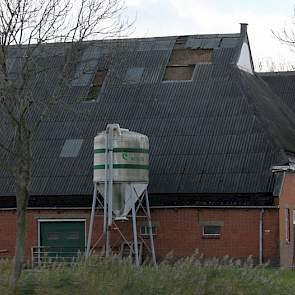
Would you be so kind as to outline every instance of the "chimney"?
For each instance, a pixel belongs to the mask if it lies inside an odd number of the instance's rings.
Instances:
[[[248,24],[246,23],[240,23],[240,33],[242,38],[244,38],[247,34],[247,28]]]

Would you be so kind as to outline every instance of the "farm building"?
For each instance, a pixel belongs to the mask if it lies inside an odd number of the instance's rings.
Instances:
[[[84,249],[87,237],[93,188],[93,139],[97,133],[105,129],[108,123],[118,123],[122,127],[145,134],[150,138],[150,182],[148,187],[157,257],[161,258],[171,252],[177,257],[192,255],[197,248],[206,257],[221,257],[227,255],[237,258],[245,258],[251,255],[257,263],[268,262],[275,265],[292,266],[294,250],[293,210],[295,206],[295,104],[294,73],[266,73],[258,74],[254,72],[246,24],[241,24],[241,33],[231,34],[201,35],[85,42],[71,87],[65,95],[65,102],[71,108],[57,105],[39,127],[33,142],[33,179],[27,217],[28,221],[26,252],[28,259],[32,254],[32,249],[56,244]],[[16,208],[14,180],[7,171],[2,170],[0,176],[0,257],[10,257],[14,256]],[[38,80],[33,89],[33,95],[47,97],[54,90],[62,52],[60,44],[50,44],[48,54],[41,60],[52,65],[52,71],[44,78]],[[94,228],[93,245],[99,249],[95,242],[102,230],[102,217],[96,216]],[[146,233],[146,224],[138,220],[138,229],[143,238]],[[11,73],[17,72],[17,54],[12,57]],[[115,239],[111,241],[118,249],[121,242]],[[125,228],[129,227],[129,221],[125,221]]]

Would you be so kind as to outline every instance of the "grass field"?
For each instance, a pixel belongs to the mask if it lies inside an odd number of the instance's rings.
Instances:
[[[202,261],[194,257],[183,259],[173,263],[168,259],[161,263],[157,268],[147,265],[136,268],[127,261],[121,261],[115,257],[107,259],[99,259],[91,258],[87,263],[81,262],[68,266],[54,265],[50,268],[41,267],[33,270],[25,270],[15,294],[9,288],[9,277],[11,269],[11,261],[0,261],[0,295],[12,294],[31,295],[37,294],[44,295],[72,295],[76,294],[89,295],[126,295],[130,294],[143,295],[164,295],[231,294],[295,294],[295,273],[289,270],[273,269],[266,267],[253,267],[250,262],[243,264],[239,261],[232,261],[227,258],[219,260],[214,259]]]

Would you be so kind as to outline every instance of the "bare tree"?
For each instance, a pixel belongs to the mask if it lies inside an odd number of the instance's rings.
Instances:
[[[275,30],[271,30],[271,32],[276,39],[283,45],[288,46],[291,52],[295,53],[295,32],[294,28],[295,22],[295,17],[293,16],[284,27],[283,29],[277,31]],[[291,63],[287,61],[280,58],[280,61],[270,61],[270,60],[262,62],[263,67],[267,69],[270,69],[270,71],[294,71],[295,65],[294,63]],[[258,67],[262,67],[261,65]]]
[[[255,65],[256,71],[261,72],[277,72],[288,71],[292,71],[295,69],[295,65],[294,64],[290,64],[287,60],[283,60],[281,57],[278,61],[272,58],[261,58],[263,59],[258,59],[258,60]]]
[[[292,50],[295,45],[295,30],[291,27],[293,26],[288,25],[289,26],[285,26],[282,30],[278,31],[273,30],[271,31],[274,36],[283,44],[289,46]],[[293,24],[294,26],[294,18],[293,20]]]
[[[25,255],[26,225],[26,211],[30,194],[32,175],[32,138],[37,128],[50,111],[53,106],[63,102],[63,97],[70,86],[70,82],[74,77],[74,70],[79,58],[81,41],[92,39],[118,36],[130,28],[130,22],[122,20],[121,14],[125,7],[123,0],[0,0],[0,131],[1,139],[0,144],[2,165],[8,169],[15,179],[17,210],[17,229],[16,244],[13,273],[11,279],[11,284],[15,287],[21,274]],[[59,70],[59,74],[53,92],[47,97],[33,95],[33,86],[35,81],[51,70],[49,65],[42,65],[42,57],[50,52],[50,45],[54,42],[62,43],[60,56],[63,60]],[[15,66],[18,70],[12,70]]]

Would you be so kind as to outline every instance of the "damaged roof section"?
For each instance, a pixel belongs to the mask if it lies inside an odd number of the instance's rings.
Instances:
[[[202,37],[200,36],[195,36],[189,37],[185,45],[186,48],[199,49],[210,49],[231,48],[235,48],[239,43],[240,39],[240,35],[238,33],[235,38],[233,34],[229,37],[228,35],[216,35],[218,36],[211,35]]]

